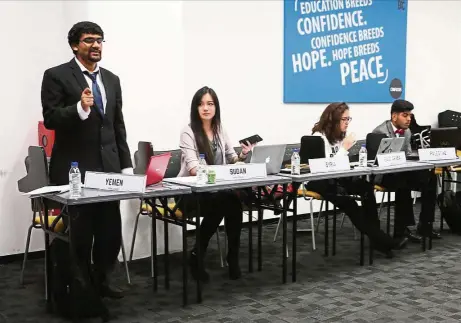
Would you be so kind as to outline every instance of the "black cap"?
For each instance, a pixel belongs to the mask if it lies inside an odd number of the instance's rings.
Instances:
[[[413,104],[411,102],[404,100],[399,99],[394,101],[391,107],[391,114],[394,113],[398,113],[412,111],[414,108]]]

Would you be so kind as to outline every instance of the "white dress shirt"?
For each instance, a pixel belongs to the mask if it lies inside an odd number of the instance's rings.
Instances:
[[[99,72],[99,68],[98,64],[93,72],[88,71],[86,67],[76,58],[74,59],[82,71],[82,73],[86,71],[93,73],[98,72],[96,80],[100,90],[103,103],[103,112],[105,109],[107,102],[106,92],[102,80],[101,73]],[[86,112],[83,108],[80,100],[77,104],[77,109],[79,117],[83,121],[87,119],[92,110],[91,108]],[[88,84],[88,86],[92,91],[93,81],[87,74],[83,74]],[[122,170],[122,174],[133,175],[133,168],[126,168]]]
[[[397,133],[394,132],[398,130],[391,121],[392,128],[396,137],[398,138],[402,136],[401,135]],[[406,131],[405,129],[404,132]]]
[[[82,73],[87,71],[87,72],[92,73],[98,72],[97,77],[97,83],[100,89],[102,99],[103,103],[103,111],[105,111],[105,108],[107,103],[107,99],[105,90],[104,85],[102,81],[101,73],[99,72],[99,68],[98,64],[93,72],[88,71],[87,69],[76,57],[75,60],[82,72]],[[81,104],[81,100],[77,104],[77,108],[79,116],[81,120],[86,120],[91,112],[91,108],[86,112],[83,108]],[[85,74],[83,74],[86,81],[87,81],[89,89],[92,90],[93,82],[89,76]]]

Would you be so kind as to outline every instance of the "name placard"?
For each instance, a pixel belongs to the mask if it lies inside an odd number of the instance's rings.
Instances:
[[[128,175],[116,173],[107,173],[86,171],[85,175],[85,180],[84,187],[87,188],[115,191],[128,192],[135,192],[144,193],[146,185],[146,175]]]
[[[379,154],[377,155],[378,165],[381,167],[394,166],[404,164],[406,163],[406,157],[405,152],[401,151],[401,152],[390,153],[386,154]]]
[[[322,173],[336,171],[346,171],[350,170],[349,157],[347,156],[336,156],[332,158],[324,158],[310,159],[309,164],[311,173]]]
[[[208,169],[214,170],[216,174],[216,181],[226,181],[242,179],[263,178],[267,177],[266,164],[260,163],[255,163],[253,164],[240,164],[222,165],[218,165],[208,166]]]
[[[446,160],[457,159],[456,150],[454,147],[448,147],[446,148],[435,148],[419,149],[418,152],[420,161],[429,161],[442,160]]]

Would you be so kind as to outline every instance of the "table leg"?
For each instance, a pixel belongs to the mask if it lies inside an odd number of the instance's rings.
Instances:
[[[249,255],[249,272],[252,273],[253,271],[253,223],[252,218],[253,217],[249,216],[248,223],[249,228],[248,229],[248,245],[249,251],[248,249]],[[251,195],[251,188],[248,189],[249,193],[248,193],[250,197]]]
[[[183,253],[183,273],[182,271],[183,279],[183,306],[187,306],[188,300],[188,268],[187,263],[188,265],[188,260],[187,253],[188,255],[187,240],[187,223],[186,221],[187,217],[184,211],[183,212],[182,231]]]
[[[150,202],[152,206],[152,210],[151,233],[151,271],[153,282],[153,292],[157,291],[158,287],[158,270],[157,247],[157,221],[155,217],[155,209],[154,211],[155,204],[155,200],[154,198],[150,200]]]
[[[283,202],[282,221],[283,230],[282,257],[282,268],[283,266],[282,281],[284,283],[286,283],[287,277],[287,256],[286,252],[287,248],[287,198],[287,184],[283,184],[283,191],[282,198]]]
[[[169,289],[170,285],[170,281],[169,262],[169,223],[166,221],[164,221],[164,261],[165,283],[165,289]],[[160,200],[164,211],[165,216],[167,211],[168,213],[168,206],[166,202],[166,198],[161,198]]]
[[[46,304],[46,309],[48,313],[53,312],[53,301],[52,297],[53,293],[52,294],[53,289],[52,284],[52,264],[50,252],[50,237],[48,232],[49,228],[48,209],[47,203],[45,203],[43,198],[40,198],[44,211],[44,216],[45,238],[45,282]]]
[[[292,192],[293,200],[292,225],[292,282],[296,282],[297,266],[297,231],[297,193],[300,186],[300,183],[293,183],[293,194]],[[314,230],[314,225],[312,222],[312,230]]]
[[[202,258],[202,253],[200,245],[200,213],[201,215],[200,207],[200,203],[199,196],[197,195],[195,196],[196,204],[196,250],[198,262],[197,271],[199,273],[201,273],[203,269],[202,267],[203,263]],[[197,301],[198,303],[202,303],[202,287],[200,277],[198,277],[197,282]]]
[[[79,215],[79,211],[76,206],[68,206],[68,217],[69,215],[68,227],[69,253],[70,257],[69,258],[71,262],[70,266],[75,266],[79,265],[78,261],[74,247],[72,228],[72,223]],[[76,301],[77,301],[74,288],[71,286],[69,286],[70,297],[72,318],[76,320],[77,314]]]
[[[262,236],[263,216],[263,211],[262,211],[260,203],[258,203],[258,230],[258,271],[262,271]],[[258,195],[260,195],[262,190],[261,191],[261,187],[258,187]],[[252,206],[251,199],[249,207],[251,208]],[[250,216],[252,216],[252,213],[250,213]]]
[[[446,172],[445,168],[442,168],[442,172],[441,177],[442,175],[441,186],[441,196],[444,196],[445,186],[445,172]],[[444,222],[442,213],[441,211],[440,222],[440,233],[442,233],[443,229]]]
[[[329,240],[328,227],[328,223],[329,203],[326,199],[325,201],[326,205],[325,216],[324,215],[325,221],[325,228],[324,226],[325,231],[324,235],[325,237],[324,246],[325,250],[324,252],[326,257],[330,256],[329,255]]]
[[[391,199],[391,193],[389,190],[387,193],[387,203],[388,201],[387,210],[387,233],[389,236],[390,232],[390,228],[391,216],[390,212],[391,206],[390,207]],[[386,192],[382,193],[385,194],[386,194]]]
[[[336,224],[337,216],[336,207],[337,206],[333,205],[333,221],[332,236],[333,234],[332,241],[332,255],[335,256],[336,254]]]

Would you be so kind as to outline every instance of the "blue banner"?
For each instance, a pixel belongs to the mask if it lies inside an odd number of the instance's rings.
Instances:
[[[284,103],[295,103],[364,102],[391,102],[398,98],[405,99],[406,45],[407,23],[407,0],[328,0],[318,1],[284,0]]]

